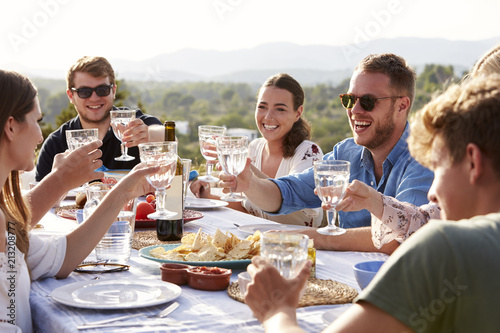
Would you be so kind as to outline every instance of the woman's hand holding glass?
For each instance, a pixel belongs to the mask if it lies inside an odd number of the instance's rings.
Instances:
[[[225,173],[236,176],[245,169],[248,155],[248,147],[249,141],[247,136],[236,136],[232,137],[226,136],[216,138],[216,145],[219,161],[220,164]],[[244,196],[234,194],[230,187],[230,194],[222,197],[219,199],[231,202],[235,202],[245,200]]]

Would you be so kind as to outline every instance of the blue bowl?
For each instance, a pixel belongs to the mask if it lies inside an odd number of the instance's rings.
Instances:
[[[385,261],[370,261],[366,262],[363,262],[353,265],[354,274],[359,285],[362,290],[368,285],[379,270],[382,265]]]

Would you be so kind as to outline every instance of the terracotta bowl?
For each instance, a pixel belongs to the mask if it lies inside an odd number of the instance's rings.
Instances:
[[[224,268],[212,267],[198,266],[196,267],[192,267],[188,269],[188,283],[190,287],[197,289],[214,291],[219,290],[223,290],[227,288],[230,282],[230,278],[233,270]]]
[[[160,266],[161,274],[161,279],[164,281],[173,283],[177,285],[184,285],[188,283],[188,269],[192,267],[188,265],[183,264],[169,263],[165,263]]]

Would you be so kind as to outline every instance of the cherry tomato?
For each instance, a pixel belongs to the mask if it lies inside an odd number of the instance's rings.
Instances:
[[[152,213],[156,211],[155,210],[152,205],[146,202],[140,202],[137,204],[136,213],[136,219],[147,219],[147,215]]]
[[[149,204],[150,203],[154,200],[155,200],[155,196],[151,194],[149,194],[148,196],[147,194],[146,200]]]

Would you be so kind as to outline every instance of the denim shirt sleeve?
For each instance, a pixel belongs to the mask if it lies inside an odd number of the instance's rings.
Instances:
[[[365,148],[356,144],[352,138],[346,139],[334,146],[333,151],[325,155],[323,159],[347,160],[351,163],[350,182],[356,179],[374,188],[379,192],[405,202],[420,206],[428,203],[427,194],[434,177],[433,173],[413,159],[409,153],[406,140],[409,134],[409,128],[408,123],[400,139],[384,162],[382,178],[377,181],[374,172],[373,161],[370,152]],[[314,172],[312,167],[301,173],[280,178],[276,180],[270,179],[279,187],[283,200],[279,211],[269,214],[288,214],[297,210],[307,208],[316,208],[321,206],[321,201],[314,193]],[[371,216],[367,209],[355,212],[339,212],[339,223],[341,227],[347,228],[369,226],[371,225]]]
[[[281,192],[282,200],[282,204],[279,211],[273,212],[278,215],[289,214],[295,211],[306,208],[317,208],[321,206],[321,202],[318,196],[314,194],[314,190],[315,186],[314,181],[314,172],[312,167],[300,173],[278,178],[279,179],[269,179],[272,181],[278,186]],[[268,214],[273,214],[272,212]]]

